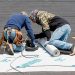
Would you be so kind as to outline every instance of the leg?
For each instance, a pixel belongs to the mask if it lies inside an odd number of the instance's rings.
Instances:
[[[13,45],[14,52],[20,52],[24,50],[25,49],[25,45],[23,45],[23,44],[18,46],[14,44]]]
[[[9,30],[5,29],[4,32],[4,36],[6,40],[6,50],[10,55],[14,55],[14,53],[12,45],[13,41],[15,37],[16,36],[15,31],[11,31],[10,35],[9,32]],[[11,37],[11,35],[12,35],[12,36]]]
[[[70,26],[67,24],[65,25],[63,25],[63,26],[56,29],[53,33],[50,40],[49,39],[49,44],[51,44],[55,46],[60,49],[66,50],[70,50],[73,45],[70,43],[68,43],[66,42],[70,34],[71,30]]]

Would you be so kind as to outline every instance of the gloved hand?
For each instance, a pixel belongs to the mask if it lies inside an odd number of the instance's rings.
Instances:
[[[26,51],[34,51],[38,49],[38,46],[35,44],[34,48],[31,43],[31,40],[26,40],[26,46],[25,47]]]
[[[35,39],[39,39],[40,37],[40,39],[46,37],[45,33],[43,32],[42,32],[38,34],[34,34],[35,38]]]

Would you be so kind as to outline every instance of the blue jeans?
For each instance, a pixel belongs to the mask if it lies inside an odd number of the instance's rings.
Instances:
[[[23,44],[19,46],[18,46],[14,44],[12,45],[13,47],[14,52],[20,52],[24,50],[25,48],[25,46]]]
[[[9,37],[8,33],[7,35],[7,31],[4,31],[4,36],[7,41],[9,38],[10,43],[13,42],[14,39],[16,35],[15,31],[12,31]],[[13,48],[14,52],[20,52],[25,49],[25,46],[22,44],[18,46],[17,45],[12,43]]]
[[[48,44],[49,44],[53,45],[59,49],[64,50],[70,50],[73,45],[73,44],[67,42],[67,40],[71,32],[71,29],[69,24],[66,24],[56,29],[53,33],[50,40],[49,40]]]

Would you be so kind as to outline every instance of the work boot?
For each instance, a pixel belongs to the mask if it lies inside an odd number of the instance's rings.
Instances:
[[[13,45],[7,44],[6,48],[6,52],[7,51],[9,55],[14,55],[14,53],[13,48],[9,47]]]

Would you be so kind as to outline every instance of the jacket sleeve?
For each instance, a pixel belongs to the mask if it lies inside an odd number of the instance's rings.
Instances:
[[[51,31],[49,30],[43,31],[42,29],[42,32],[38,34],[34,34],[35,38],[35,39],[47,37],[47,41],[49,41],[51,37]]]
[[[46,36],[44,32],[42,32],[38,34],[34,34],[36,40],[37,39],[46,37]]]
[[[27,17],[26,16],[25,22],[25,26],[27,33],[28,37],[30,38],[32,42],[32,46],[36,46],[34,44],[35,40],[35,36],[34,36],[32,28],[30,19]]]
[[[50,28],[48,24],[48,13],[44,11],[39,11],[38,15],[37,16],[39,19],[42,25],[42,27],[44,31],[50,29]]]
[[[45,36],[46,34],[47,40],[48,41],[49,41],[51,37],[51,31],[49,30],[45,30],[47,31],[44,31]]]

